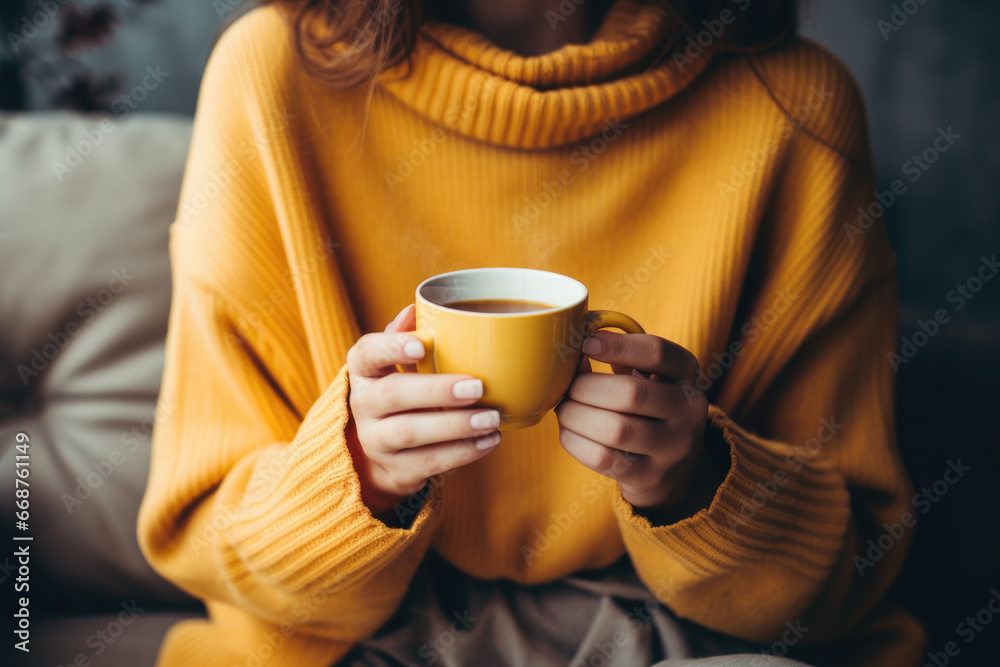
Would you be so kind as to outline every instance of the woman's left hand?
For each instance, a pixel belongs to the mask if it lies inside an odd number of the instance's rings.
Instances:
[[[568,453],[585,466],[618,482],[624,499],[648,516],[669,513],[671,508],[686,505],[696,480],[719,479],[718,475],[698,474],[708,463],[702,455],[708,404],[706,397],[694,384],[698,377],[698,361],[692,353],[680,346],[655,335],[641,334],[622,334],[600,331],[588,337],[582,346],[585,356],[581,370],[590,371],[589,358],[613,365],[614,374],[578,372],[565,399],[557,408],[561,444]],[[645,375],[634,374],[633,369]]]

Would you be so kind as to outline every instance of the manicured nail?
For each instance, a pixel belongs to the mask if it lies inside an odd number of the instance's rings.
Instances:
[[[489,411],[478,412],[470,416],[470,426],[475,429],[495,428],[499,426],[500,420],[499,412],[496,410],[487,410]]]
[[[425,352],[424,346],[422,342],[418,340],[412,340],[404,344],[403,349],[405,355],[412,359],[420,359],[424,356]]]
[[[404,312],[409,308],[409,304],[401,310],[386,327],[384,331],[387,331],[394,325],[399,321]]]
[[[481,380],[477,379],[470,379],[457,382],[453,386],[453,396],[458,399],[466,399],[481,398],[483,394],[483,385]]]
[[[498,431],[487,435],[479,437],[475,439],[475,447],[479,450],[485,450],[493,448],[499,444],[501,437]]]
[[[601,339],[593,337],[589,337],[584,340],[582,348],[583,353],[589,355],[598,355],[602,353],[604,349],[604,344]]]

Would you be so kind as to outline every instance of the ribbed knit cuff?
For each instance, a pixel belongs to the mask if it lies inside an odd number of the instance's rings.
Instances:
[[[237,517],[225,534],[234,549],[230,563],[236,576],[244,566],[290,592],[316,588],[339,590],[357,585],[409,549],[418,562],[429,545],[432,525],[440,515],[440,491],[428,484],[429,493],[410,528],[390,528],[374,517],[361,498],[360,482],[346,443],[345,430],[348,418],[348,374],[345,366],[306,416],[294,441],[263,465],[257,465]]]
[[[300,631],[289,632],[287,625],[266,622],[237,609],[229,608],[216,601],[206,601],[212,619],[188,619],[174,625],[167,631],[156,659],[156,667],[226,667],[260,665],[271,667],[293,666],[298,667],[326,667],[334,664],[349,651],[352,642],[327,638]]]
[[[782,562],[809,580],[822,580],[836,560],[850,516],[849,497],[843,476],[822,458],[821,450],[810,458],[808,449],[765,440],[751,435],[741,429],[719,408],[712,406],[709,411],[710,426],[720,430],[730,449],[731,467],[709,507],[688,518],[667,526],[652,526],[648,520],[634,512],[632,506],[617,492],[613,503],[626,544],[658,547],[659,556],[670,554],[694,577],[704,577],[728,571],[756,561]],[[633,552],[632,556],[641,570],[643,556]]]

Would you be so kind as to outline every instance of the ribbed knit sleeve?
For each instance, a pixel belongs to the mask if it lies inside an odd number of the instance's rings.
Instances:
[[[738,317],[716,354],[700,360],[711,405],[708,421],[727,443],[732,465],[709,508],[673,525],[653,526],[617,494],[614,503],[624,540],[639,574],[651,589],[671,592],[663,601],[684,618],[728,634],[770,644],[797,621],[810,629],[801,644],[811,644],[845,634],[870,613],[899,569],[912,532],[908,527],[875,562],[862,561],[869,540],[877,541],[908,509],[912,492],[896,449],[893,407],[894,372],[886,357],[898,343],[895,260],[881,222],[856,237],[843,228],[857,218],[857,207],[870,205],[874,188],[864,109],[853,80],[841,70],[830,71],[806,62],[812,80],[779,79],[787,88],[809,94],[810,86],[828,91],[825,110],[812,113],[811,136],[797,131],[762,181],[767,191],[753,195],[770,201],[759,232],[761,249],[747,273]],[[910,643],[892,664],[911,664],[920,645],[920,627],[909,621]],[[782,100],[794,110],[799,102]]]
[[[441,502],[434,490],[408,529],[390,528],[373,517],[361,500],[360,485],[345,438],[349,385],[344,356],[356,333],[351,306],[333,279],[329,295],[305,297],[307,275],[337,275],[333,245],[314,242],[317,213],[295,187],[285,194],[274,183],[297,177],[295,160],[284,157],[295,138],[283,114],[297,115],[296,106],[254,99],[266,92],[280,97],[282,88],[245,56],[251,43],[272,59],[282,51],[268,48],[252,20],[222,39],[206,72],[177,219],[171,231],[173,291],[161,400],[173,410],[155,426],[149,483],[139,516],[138,533],[144,555],[159,573],[206,602],[215,623],[229,617],[228,634],[197,620],[175,627],[159,661],[165,665],[230,665],[246,659],[247,646],[232,635],[235,628],[245,639],[279,633],[284,664],[329,664],[361,638],[374,632],[395,610],[429,544]],[[311,339],[304,320],[324,320],[325,342]],[[289,255],[307,259],[292,265]]]

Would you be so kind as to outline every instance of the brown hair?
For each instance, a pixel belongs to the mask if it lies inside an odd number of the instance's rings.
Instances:
[[[427,17],[442,19],[448,11],[449,0],[263,0],[261,4],[282,4],[290,13],[296,47],[308,73],[331,88],[342,89],[373,81],[382,71],[409,60],[415,45],[420,27]],[[649,0],[661,3],[675,12],[679,17],[677,33],[664,43],[660,58],[667,57],[673,46],[706,28],[705,22],[717,21],[724,11],[729,10],[736,17],[715,40],[715,47],[722,51],[749,53],[767,50],[794,35],[797,27],[797,0]]]

